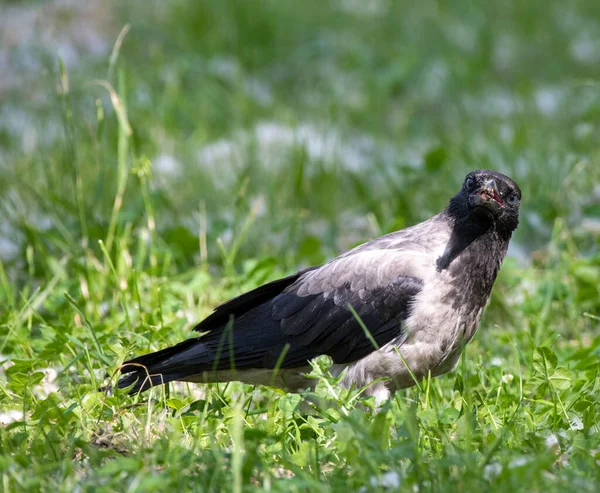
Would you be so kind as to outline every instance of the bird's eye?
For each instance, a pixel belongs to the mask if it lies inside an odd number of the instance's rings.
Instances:
[[[465,187],[466,189],[470,189],[472,188],[474,184],[474,180],[470,177],[468,177],[465,181]]]
[[[518,204],[519,203],[519,199],[515,194],[511,195],[506,199],[506,201],[509,205],[514,206]]]

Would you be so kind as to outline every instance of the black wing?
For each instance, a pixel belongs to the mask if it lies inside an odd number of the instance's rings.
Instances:
[[[124,364],[122,373],[126,374],[119,382],[119,387],[125,387],[136,381],[133,392],[173,380],[184,380],[191,376],[214,370],[272,368],[279,364],[284,368],[304,367],[309,359],[322,354],[330,355],[335,363],[350,363],[368,355],[376,349],[392,341],[401,344],[406,335],[404,324],[410,313],[412,302],[425,284],[418,273],[432,266],[423,266],[428,261],[421,252],[371,249],[342,256],[321,267],[309,269],[265,285],[222,304],[208,317],[196,326],[195,330],[207,333],[197,338],[186,340],[172,347],[136,358]],[[367,329],[368,335],[352,312],[351,306]],[[284,351],[286,357],[279,362]]]
[[[398,344],[403,342],[405,336],[404,323],[408,317],[413,299],[422,289],[423,281],[417,277],[397,276],[382,284],[354,289],[351,280],[316,294],[302,295],[302,282],[297,283],[275,298],[272,302],[272,317],[279,322],[280,329],[287,342],[291,344],[288,357],[284,363],[285,367],[295,366],[302,363],[302,356],[307,353],[330,355],[335,363],[348,363],[360,359],[380,347],[395,339]]]
[[[269,282],[253,290],[233,298],[216,307],[210,315],[195,326],[193,330],[199,332],[207,332],[220,328],[229,323],[230,319],[236,319],[250,310],[266,302],[271,300],[289,286],[298,280],[303,274],[319,268],[319,266],[301,270],[292,275]]]
[[[413,256],[392,250],[369,250],[338,258],[322,267],[310,269],[245,294],[220,306],[217,311],[196,327],[199,331],[211,331],[199,340],[214,351],[220,344],[223,361],[218,367],[225,369],[229,361],[234,360],[237,368],[273,368],[287,345],[287,352],[281,367],[305,366],[308,360],[320,354],[327,354],[337,363],[346,363],[358,360],[375,350],[373,339],[379,348],[394,339],[400,344],[404,335],[404,322],[408,318],[412,302],[423,286],[423,280],[416,275],[422,255]],[[224,329],[233,314],[232,330],[225,343]],[[351,306],[362,322],[352,313]],[[360,322],[366,326],[367,334]]]

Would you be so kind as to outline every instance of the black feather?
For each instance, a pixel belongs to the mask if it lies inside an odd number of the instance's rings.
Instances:
[[[377,289],[377,296],[354,292],[346,284],[330,295],[320,294],[301,297],[294,293],[302,284],[293,285],[293,279],[300,280],[301,273],[278,282],[272,283],[258,295],[252,292],[244,299],[240,298],[231,305],[233,312],[228,314],[223,308],[228,304],[220,305],[221,312],[208,325],[205,321],[198,325],[203,331],[211,327],[208,333],[198,338],[189,339],[169,348],[133,359],[123,364],[122,373],[126,376],[119,381],[118,388],[124,388],[137,381],[132,391],[144,390],[157,382],[160,374],[161,384],[203,373],[230,369],[273,368],[279,363],[283,369],[307,366],[307,361],[320,354],[329,354],[337,364],[358,360],[374,349],[359,322],[347,306],[351,304],[378,344],[382,345],[401,335],[402,325],[395,322],[395,315],[407,316],[410,302],[422,287],[417,279],[396,280],[385,289]],[[268,291],[277,293],[277,297],[252,307],[253,302],[263,299]],[[228,321],[215,327],[216,320]],[[287,346],[286,358],[279,358]],[[240,312],[243,306],[251,308],[244,313]],[[284,288],[292,286],[291,290],[281,293]],[[371,303],[364,303],[361,299],[369,299]],[[290,316],[282,318],[282,313]]]
[[[222,326],[228,323],[231,317],[237,317],[255,307],[260,305],[265,302],[270,300],[299,279],[304,274],[318,268],[318,266],[302,270],[294,274],[281,279],[275,280],[246,293],[231,299],[215,308],[212,314],[196,325],[193,330],[199,332],[206,332]]]
[[[371,296],[365,293],[369,289],[361,288],[361,293],[352,290],[347,283],[326,296],[322,294],[302,297],[294,293],[301,287],[293,285],[291,289],[278,296],[279,301],[273,309],[273,318],[281,320],[282,333],[295,345],[309,347],[315,352],[332,356],[335,363],[345,363],[355,361],[365,356],[374,349],[369,337],[359,322],[349,309],[350,304],[360,319],[378,345],[383,345],[402,335],[402,325],[397,320],[404,320],[408,317],[411,302],[424,286],[421,279],[402,277],[394,280],[389,286],[377,288],[377,296]],[[299,310],[287,318],[283,318],[276,307],[283,306],[297,305],[300,300],[305,300],[307,308]],[[320,306],[318,317],[314,317],[314,306]],[[297,299],[282,303],[280,298],[293,298]],[[362,300],[367,299],[371,301],[366,303]]]

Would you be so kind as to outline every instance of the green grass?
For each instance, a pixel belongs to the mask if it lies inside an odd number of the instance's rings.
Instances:
[[[15,46],[8,35],[2,51],[11,71],[0,83],[0,359],[0,466],[2,491],[382,491],[384,481],[398,481],[402,491],[492,491],[595,492],[600,481],[600,243],[598,232],[600,76],[597,2],[400,2],[362,1],[176,1],[97,3],[92,15],[35,1],[11,6],[43,14],[40,30],[72,43],[80,57],[58,62],[59,47],[34,34]],[[455,372],[398,393],[377,412],[372,401],[339,388],[327,372],[328,362],[320,359],[313,370],[317,390],[301,395],[241,385],[173,385],[133,398],[96,391],[126,358],[189,338],[191,327],[221,301],[304,266],[313,265],[369,238],[422,220],[439,211],[458,187],[467,170],[490,167],[512,175],[523,189],[522,220],[478,333]],[[87,31],[98,32],[107,48],[93,55],[76,41]]]

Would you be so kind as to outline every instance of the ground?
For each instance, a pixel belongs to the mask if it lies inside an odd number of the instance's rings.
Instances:
[[[82,2],[7,2],[0,20],[0,390],[0,465],[2,491],[385,491],[596,491],[600,480],[600,146],[600,6],[594,1],[419,2],[375,0],[283,2],[274,0]],[[420,221],[441,210],[471,169],[490,168],[512,175],[523,191],[521,221],[479,331],[453,373],[398,393],[380,409],[354,391],[341,391],[327,371],[330,361],[318,359],[312,373],[319,385],[302,395],[240,385],[174,385],[135,397],[96,391],[126,358],[182,340],[220,302],[271,279],[323,261],[370,238]]]

